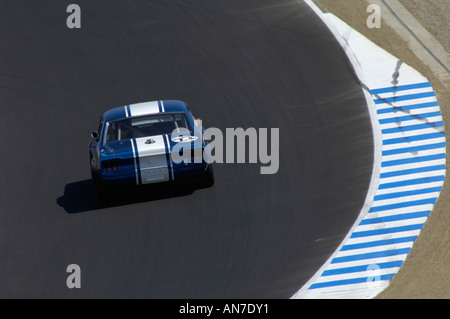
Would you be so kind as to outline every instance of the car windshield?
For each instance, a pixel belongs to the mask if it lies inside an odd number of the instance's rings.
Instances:
[[[184,113],[164,113],[162,114],[150,115],[124,119],[113,121],[108,123],[106,135],[106,142],[110,142],[157,135],[170,134],[177,130],[177,131],[186,130],[193,131],[189,121]]]

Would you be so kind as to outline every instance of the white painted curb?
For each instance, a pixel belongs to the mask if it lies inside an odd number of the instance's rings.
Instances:
[[[386,288],[405,260],[437,200],[444,182],[446,164],[445,155],[445,130],[437,99],[429,81],[419,73],[370,41],[335,16],[329,13],[324,14],[311,0],[304,0],[328,26],[346,52],[361,82],[371,117],[375,146],[372,179],[365,203],[357,220],[348,234],[339,247],[319,270],[292,298],[373,298]]]

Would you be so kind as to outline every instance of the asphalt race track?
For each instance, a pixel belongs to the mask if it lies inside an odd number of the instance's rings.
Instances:
[[[289,298],[312,276],[338,246],[359,214],[367,193],[373,165],[373,138],[366,102],[345,54],[328,30],[303,2],[262,0],[76,1],[81,8],[82,29],[69,29],[66,25],[68,1],[55,0],[35,1],[0,0],[0,105],[2,113],[0,170],[0,298]],[[215,164],[216,185],[207,189],[166,185],[146,189],[144,194],[127,194],[105,206],[97,201],[90,179],[88,148],[91,131],[95,130],[101,113],[112,107],[159,99],[178,99],[186,101],[195,115],[202,118],[206,127],[229,128],[280,128],[280,169],[275,175],[259,175],[260,164]],[[81,289],[70,289],[66,286],[67,268],[72,263],[81,267]]]

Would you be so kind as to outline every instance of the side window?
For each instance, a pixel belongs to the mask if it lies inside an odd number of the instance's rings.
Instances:
[[[173,115],[174,121],[176,122],[177,128],[189,129],[189,125],[188,127],[186,116],[182,113],[177,113]]]

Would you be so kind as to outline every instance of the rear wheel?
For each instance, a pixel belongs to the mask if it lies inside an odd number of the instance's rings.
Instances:
[[[101,203],[106,203],[109,199],[109,188],[105,184],[99,177],[91,165],[91,176],[98,199]]]
[[[200,188],[208,188],[213,186],[214,184],[214,176],[213,167],[212,165],[208,165],[207,169],[205,171],[201,176],[197,178],[196,182],[196,186]]]

